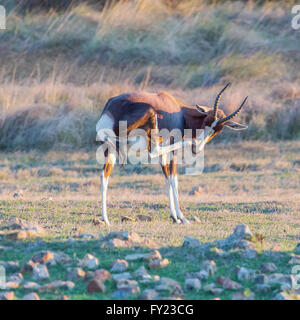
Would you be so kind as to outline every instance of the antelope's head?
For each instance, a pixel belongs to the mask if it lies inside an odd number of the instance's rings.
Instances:
[[[198,106],[200,105],[196,105],[197,110],[202,116],[202,124],[200,129],[204,129],[205,135],[205,143],[211,140],[212,138],[223,130],[224,126],[234,130],[243,130],[248,127],[244,125],[231,120],[240,112],[244,105],[248,97],[246,97],[238,108],[233,112],[230,115],[226,116],[223,111],[218,109],[219,102],[223,93],[230,85],[229,82],[219,93],[216,98],[215,103],[213,108]]]

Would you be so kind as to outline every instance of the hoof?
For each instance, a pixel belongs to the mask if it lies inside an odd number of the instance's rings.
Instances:
[[[184,224],[188,224],[192,223],[188,220],[184,218],[185,219],[180,219],[180,221]]]
[[[171,218],[173,222],[173,223],[180,224],[183,222],[179,219],[175,219],[174,217],[171,217]]]

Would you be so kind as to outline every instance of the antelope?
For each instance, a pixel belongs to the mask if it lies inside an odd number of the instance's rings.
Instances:
[[[133,130],[139,128],[144,129],[147,133],[150,156],[159,156],[159,161],[166,180],[169,203],[170,216],[173,221],[177,223],[189,223],[182,213],[179,202],[176,149],[172,144],[168,148],[159,146],[160,141],[158,134],[154,136],[154,143],[150,144],[150,130],[156,132],[162,129],[169,129],[167,130],[179,129],[182,133],[182,141],[184,141],[184,129],[192,129],[193,141],[196,139],[196,129],[204,129],[204,137],[201,142],[201,151],[205,144],[222,131],[225,126],[234,130],[243,130],[248,127],[232,120],[242,109],[247,99],[247,96],[238,108],[229,115],[226,116],[223,111],[218,109],[219,102],[223,93],[230,84],[229,82],[219,93],[216,98],[213,108],[198,105],[194,106],[184,104],[168,93],[163,91],[158,93],[137,92],[125,93],[109,99],[104,108],[96,127],[97,132],[102,132],[97,139],[103,143],[109,139],[109,136],[105,134],[105,130],[112,130],[117,138],[119,137],[118,123],[121,121],[127,121],[127,136]],[[109,178],[116,161],[116,154],[108,150],[106,150],[104,163],[100,174],[102,201],[102,220],[109,226],[106,201],[108,184]],[[115,147],[117,152],[121,151],[117,142]]]

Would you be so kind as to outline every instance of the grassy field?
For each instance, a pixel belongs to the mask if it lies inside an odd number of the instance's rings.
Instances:
[[[179,176],[181,204],[183,211],[188,218],[195,216],[202,222],[188,225],[177,225],[172,223],[169,217],[168,202],[164,184],[164,179],[158,167],[135,167],[128,165],[123,169],[116,167],[110,181],[108,200],[109,216],[113,226],[96,226],[92,223],[94,216],[100,213],[99,170],[93,153],[63,153],[51,152],[43,154],[38,152],[1,154],[0,161],[0,226],[4,227],[15,217],[38,223],[46,228],[47,234],[38,241],[28,240],[12,242],[3,238],[1,244],[12,248],[0,253],[0,260],[16,260],[23,263],[29,260],[34,253],[42,250],[63,251],[73,257],[82,258],[87,253],[91,253],[100,259],[100,266],[109,270],[111,262],[117,258],[124,258],[126,254],[150,251],[144,248],[132,249],[101,249],[99,243],[99,235],[105,235],[113,231],[134,231],[146,238],[155,240],[159,245],[161,254],[167,257],[171,262],[167,268],[155,270],[154,274],[171,277],[183,285],[185,276],[188,271],[199,271],[201,263],[205,258],[213,258],[217,265],[217,273],[209,279],[208,283],[214,281],[217,276],[226,274],[235,280],[234,269],[237,265],[258,268],[261,263],[267,261],[274,261],[281,273],[290,273],[291,266],[287,264],[289,256],[300,239],[299,211],[300,207],[300,142],[266,143],[262,145],[256,142],[246,142],[232,145],[218,144],[216,149],[212,143],[206,150],[205,155],[206,172],[198,176],[189,176],[183,175]],[[253,232],[261,234],[265,237],[263,244],[259,246],[259,256],[253,260],[242,259],[237,252],[232,254],[230,259],[216,257],[212,254],[204,257],[197,251],[181,249],[185,236],[195,237],[205,242],[222,239],[228,236],[238,224],[247,224]],[[71,299],[85,299],[110,298],[114,283],[109,282],[106,294],[86,294],[86,285],[84,281],[76,283],[76,288],[72,292],[58,291],[62,294],[66,293]],[[121,222],[120,216],[136,217],[139,213],[153,217],[151,222]],[[58,266],[50,268],[51,280],[64,279],[66,270]],[[215,296],[202,291],[186,293],[185,298],[200,299],[210,299]],[[96,238],[89,240],[70,241],[79,234],[94,234]],[[199,195],[188,195],[189,191],[195,186],[201,186],[204,192]],[[265,254],[270,248],[284,255],[279,259]],[[58,298],[57,292],[52,294],[42,292],[41,298]],[[265,299],[272,298],[272,294],[256,294],[256,299]],[[132,262],[129,267],[129,272],[137,269],[141,262]],[[225,291],[219,296],[223,299],[230,299],[232,292]],[[16,297],[22,297],[23,289],[16,289]],[[246,289],[252,289],[253,283],[244,283]]]

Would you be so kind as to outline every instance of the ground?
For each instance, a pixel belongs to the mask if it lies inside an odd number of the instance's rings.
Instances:
[[[201,222],[188,225],[177,225],[172,223],[170,219],[164,179],[159,167],[151,166],[141,167],[129,165],[123,169],[116,166],[109,183],[108,200],[108,214],[112,224],[110,227],[96,225],[92,223],[94,216],[100,213],[100,190],[99,167],[95,159],[95,152],[49,152],[44,154],[36,152],[23,153],[13,152],[0,155],[0,228],[5,226],[15,217],[38,223],[47,229],[47,234],[39,240],[10,241],[3,237],[0,244],[12,249],[0,251],[0,260],[18,260],[21,265],[30,259],[34,253],[42,250],[63,251],[74,257],[82,258],[88,252],[99,258],[101,268],[110,269],[113,260],[134,252],[149,252],[146,248],[130,249],[101,249],[99,243],[99,236],[114,231],[134,231],[145,238],[152,239],[159,244],[162,255],[170,260],[170,266],[149,273],[172,278],[183,284],[187,271],[199,271],[203,258],[192,250],[183,250],[182,246],[185,236],[194,237],[206,242],[226,238],[238,224],[247,224],[253,232],[263,235],[265,239],[259,245],[260,256],[253,260],[242,259],[236,252],[229,260],[213,256],[204,257],[216,260],[217,272],[207,283],[213,282],[217,276],[226,275],[235,280],[234,267],[246,264],[250,268],[257,269],[262,262],[275,262],[280,272],[290,273],[291,266],[287,264],[291,254],[300,240],[300,221],[299,217],[300,197],[300,141],[272,143],[246,142],[231,144],[210,144],[205,151],[205,172],[201,175],[191,176],[179,175],[179,184],[182,210],[188,219],[195,215]],[[72,292],[60,291],[73,299],[109,299],[113,289],[113,282],[107,284],[107,293],[87,294],[86,289],[87,283],[82,281],[76,285]],[[152,222],[121,222],[120,216],[136,217],[139,213],[152,217]],[[58,265],[50,268],[51,280],[64,280],[66,271]],[[194,299],[210,299],[215,296],[201,291],[197,292],[190,292],[184,297]],[[262,254],[271,248],[284,255],[279,259]],[[94,234],[97,238],[71,241],[77,234]],[[57,293],[41,293],[39,297],[52,299],[57,298]],[[202,189],[202,193],[194,195],[188,193],[199,185]],[[128,271],[136,270],[141,262],[131,262]],[[219,297],[223,299],[230,299],[232,293],[225,291]],[[257,294],[255,298],[264,299],[271,298],[271,294]],[[23,289],[17,289],[15,293],[18,299],[24,295]],[[252,290],[252,284],[245,283],[243,288]]]

